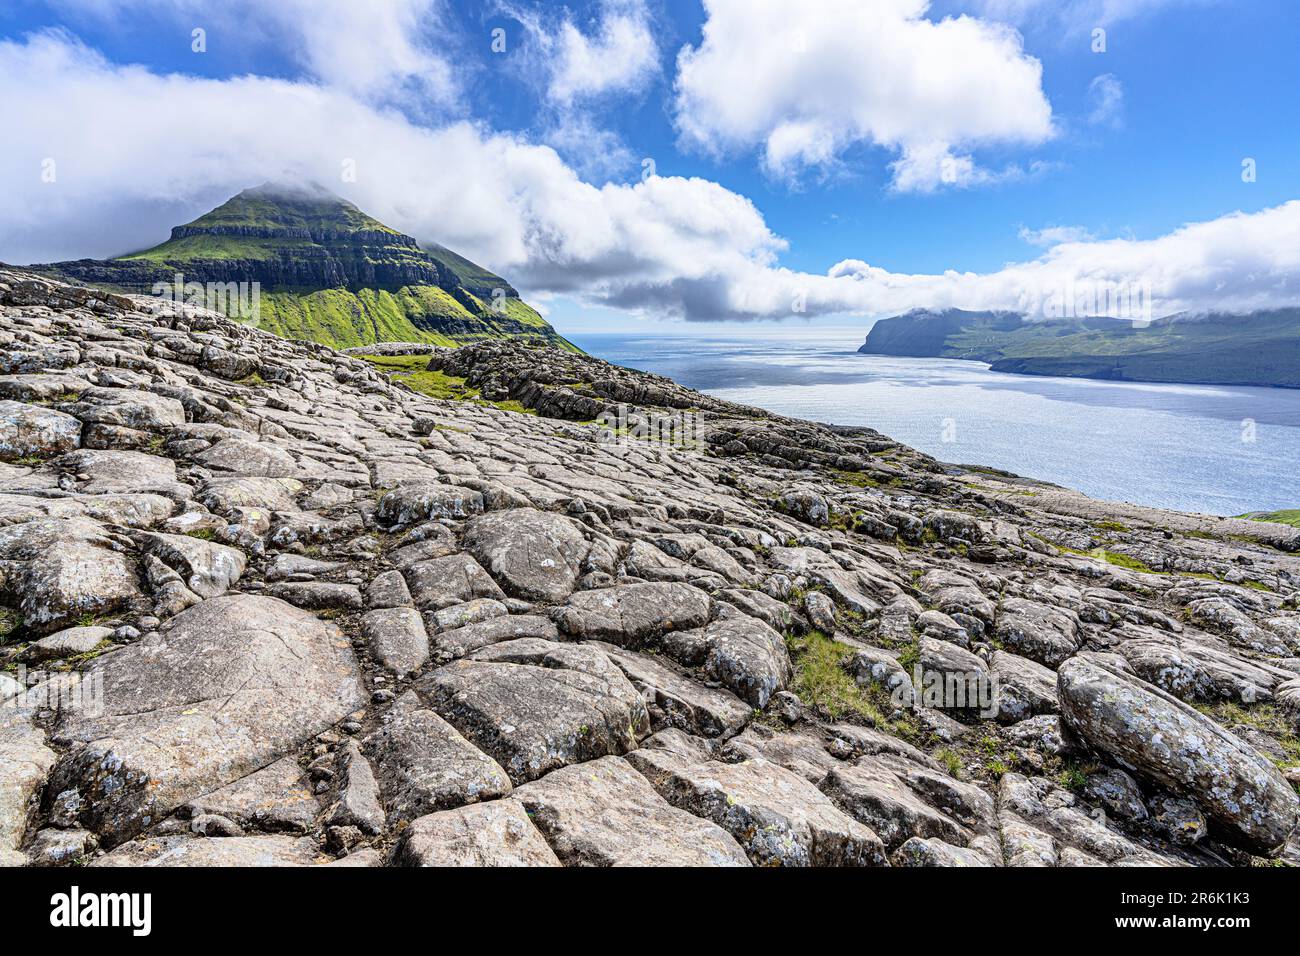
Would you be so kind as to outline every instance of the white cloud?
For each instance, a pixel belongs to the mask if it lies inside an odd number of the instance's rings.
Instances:
[[[1095,237],[1087,228],[1079,226],[1051,226],[1040,229],[1032,229],[1028,227],[1022,226],[1018,234],[1020,239],[1030,245],[1045,247],[1049,247],[1069,242],[1084,242],[1093,241]]]
[[[643,89],[660,71],[658,44],[654,36],[646,0],[601,0],[599,16],[586,32],[574,21],[572,13],[564,6],[549,14],[544,7],[527,6],[507,0],[498,0],[497,9],[522,24],[533,46],[529,53],[529,66],[544,77],[544,94],[550,105],[568,110],[580,102],[618,93],[635,93]]]
[[[1220,0],[971,0],[966,6],[984,16],[1016,24],[1033,24],[1068,29],[1072,34],[1098,27],[1108,27],[1114,24],[1179,6],[1208,5]]]
[[[1124,91],[1122,82],[1113,74],[1107,73],[1096,77],[1090,82],[1088,94],[1091,109],[1088,119],[1091,124],[1118,128],[1123,125]]]
[[[224,0],[218,5],[207,0],[54,0],[54,5],[67,12],[78,13],[111,22],[144,11],[169,18],[188,29],[204,28],[209,48],[269,44],[317,80],[366,98],[402,99],[405,106],[446,108],[456,104],[461,91],[447,53],[446,9],[444,0]],[[435,48],[430,37],[437,36],[441,48]]]
[[[584,33],[570,20],[563,22],[555,39],[555,63],[548,91],[551,100],[566,104],[580,98],[612,92],[636,91],[659,71],[659,50],[650,28],[648,15],[643,0],[605,0],[600,21],[591,34]]]
[[[0,126],[11,134],[0,162],[0,259],[14,262],[115,254],[161,241],[169,227],[208,209],[242,188],[270,179],[313,179],[333,187],[385,222],[425,241],[440,241],[502,273],[528,294],[567,294],[588,303],[694,319],[782,317],[849,313],[876,316],[918,307],[1012,308],[1073,283],[1149,284],[1158,312],[1197,308],[1249,309],[1293,304],[1300,296],[1300,202],[1186,226],[1158,239],[1093,241],[1083,234],[1065,236],[1036,259],[983,274],[952,271],[931,275],[892,273],[860,260],[845,260],[819,276],[780,268],[778,258],[787,246],[747,198],[707,180],[670,177],[596,187],[582,181],[554,150],[463,122],[430,128],[325,85],[252,77],[217,80],[153,73],[139,66],[117,66],[61,34],[44,34],[21,43],[0,42]],[[357,182],[340,183],[340,163],[356,160]],[[42,161],[56,161],[56,181],[42,182]]]
[[[794,178],[809,167],[831,167],[854,144],[878,145],[899,154],[893,166],[896,190],[927,191],[945,185],[974,185],[1000,177],[978,168],[969,151],[988,144],[1038,144],[1053,136],[1052,112],[1041,86],[1041,63],[1024,52],[1019,35],[1009,27],[963,16],[934,22],[925,18],[929,0],[806,0],[798,5],[779,0],[705,0],[706,16],[701,44],[680,51],[676,84],[676,121],[683,144],[718,153],[758,147],[766,170],[777,177]]]

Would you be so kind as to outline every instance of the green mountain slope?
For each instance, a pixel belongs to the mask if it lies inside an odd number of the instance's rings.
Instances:
[[[154,247],[106,261],[84,260],[26,267],[64,279],[126,292],[149,294],[159,285],[171,288],[179,274],[185,283],[245,285],[245,306],[254,283],[259,287],[256,314],[239,316],[281,336],[310,339],[341,348],[387,341],[410,341],[452,346],[492,338],[524,337],[575,350],[502,278],[441,245],[428,250],[323,188],[267,184],[241,193],[192,222],[174,228],[168,240]],[[231,294],[204,302],[237,316],[239,303]]]
[[[1145,325],[1110,318],[1028,321],[1010,312],[927,311],[918,310],[877,322],[858,351],[867,354],[970,359],[990,363],[992,370],[1025,374],[1082,377],[1114,380],[1300,387],[1300,308],[1237,314],[1174,315]]]

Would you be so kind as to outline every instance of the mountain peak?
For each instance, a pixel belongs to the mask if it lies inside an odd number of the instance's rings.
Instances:
[[[252,230],[272,232],[283,229],[288,237],[314,238],[322,234],[333,236],[360,232],[401,236],[398,232],[363,212],[354,204],[317,183],[293,184],[278,182],[269,182],[246,189],[219,206],[191,222],[173,229],[172,238],[177,239],[201,233],[250,235]]]

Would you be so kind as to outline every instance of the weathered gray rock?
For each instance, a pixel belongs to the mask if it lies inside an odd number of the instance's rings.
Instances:
[[[294,478],[299,470],[293,457],[285,449],[267,442],[251,441],[240,438],[225,438],[195,457],[205,467],[239,476],[269,478]]]
[[[179,835],[159,837],[144,837],[122,845],[110,853],[93,861],[91,867],[291,867],[317,865],[327,862],[328,858],[321,853],[312,839],[287,836],[250,836],[218,839]]]
[[[622,758],[611,756],[558,770],[513,792],[512,799],[524,805],[530,819],[566,865],[603,866],[748,866],[750,861],[732,836],[716,825],[670,805]]]
[[[784,639],[769,626],[756,619],[739,615],[735,617],[714,621],[704,629],[702,639],[707,649],[703,666],[704,672],[758,709],[764,709],[773,694],[786,688],[794,673]]]
[[[406,695],[392,708],[392,720],[365,740],[365,750],[372,756],[382,791],[390,822],[413,819],[436,811],[500,797],[511,790],[510,780],[499,765],[468,742],[435,712],[421,707],[413,695]]]
[[[488,573],[469,554],[456,554],[416,563],[405,569],[405,576],[416,606],[422,610],[437,610],[481,598],[503,600],[506,596]]]
[[[1300,798],[1266,758],[1201,714],[1165,692],[1093,661],[1080,658],[1065,663],[1057,674],[1062,721],[1087,744],[1141,776],[1194,799],[1208,817],[1214,832],[1222,839],[1263,854],[1278,853],[1300,819]]]
[[[644,701],[619,668],[595,647],[564,645],[535,639],[522,639],[487,646],[422,678],[417,688],[443,717],[488,755],[496,759],[517,786],[560,767],[634,749],[650,728]]]
[[[143,597],[138,585],[134,563],[124,552],[123,542],[109,535],[99,523],[83,518],[33,520],[0,528],[0,567],[4,568],[4,589],[15,596],[26,627],[41,635],[65,627],[77,619],[115,611]]]
[[[31,644],[18,655],[18,659],[27,663],[37,663],[90,652],[113,636],[113,629],[99,626],[82,626],[70,628],[54,633]]]
[[[464,546],[492,575],[508,595],[530,601],[561,602],[572,593],[589,546],[576,522],[563,516],[530,508],[515,508],[496,512],[472,519],[466,526]]]
[[[403,484],[383,495],[379,502],[377,516],[382,522],[400,527],[414,524],[434,518],[463,518],[482,513],[484,509],[482,493],[461,486],[426,482],[412,482]]]
[[[394,607],[370,611],[362,618],[362,632],[366,639],[372,656],[382,665],[400,676],[404,676],[418,670],[430,659],[429,641],[421,615],[415,609],[407,607]]]
[[[28,458],[46,459],[71,451],[80,445],[82,423],[75,417],[48,408],[0,399],[0,461],[11,462]]]
[[[522,638],[533,638],[545,640],[558,640],[558,629],[547,617],[528,615],[503,615],[437,633],[433,640],[433,657],[441,663],[446,663],[489,645]]]
[[[147,533],[140,536],[142,551],[158,558],[181,575],[189,589],[201,597],[208,598],[225,593],[242,575],[246,566],[246,557],[239,549],[184,535]]]
[[[991,665],[998,722],[1011,724],[1038,715],[1055,713],[1059,710],[1056,692],[1056,675],[1049,669],[1027,658],[996,650],[992,656]]]
[[[509,615],[509,607],[502,601],[491,598],[478,598],[462,603],[456,604],[428,613],[427,620],[432,630],[436,633],[464,628]]]
[[[611,644],[593,643],[602,651],[624,672],[632,683],[653,705],[652,716],[661,715],[665,726],[676,727],[704,737],[728,737],[742,729],[752,715],[751,707],[735,696],[722,690],[707,687],[674,671],[654,657],[618,648]]]
[[[405,866],[488,867],[561,866],[560,862],[544,838],[533,825],[523,807],[512,800],[499,800],[488,803],[466,806],[421,817],[404,830],[395,856],[398,863]]]
[[[44,732],[33,724],[21,709],[0,705],[0,865],[22,865],[22,856],[18,851],[36,809],[35,802],[57,755],[47,746]]]
[[[314,826],[320,807],[295,756],[287,756],[228,785],[191,801],[187,808],[190,816],[221,815],[247,830],[261,830],[272,832],[308,833]]]
[[[700,627],[708,621],[710,602],[707,594],[687,584],[673,583],[640,583],[578,592],[572,595],[566,605],[556,609],[553,616],[560,630],[576,638],[606,641],[622,647],[635,647],[664,633]]]
[[[996,635],[1006,648],[1019,655],[1049,667],[1056,668],[1079,649],[1078,622],[1075,613],[1018,598],[1008,598],[999,605],[997,614]]]
[[[267,589],[267,594],[298,607],[314,611],[333,610],[360,610],[364,604],[360,589],[355,585],[333,582],[281,582],[273,585]]]
[[[658,780],[652,775],[649,780],[670,804],[714,822],[733,836],[756,865],[800,866],[858,866],[887,865],[883,843],[870,829],[845,815],[817,788],[794,773],[761,759],[735,764],[667,764]],[[653,759],[657,751],[641,751],[643,757]]]
[[[362,701],[351,647],[335,626],[271,598],[238,595],[210,599],[171,620],[158,635],[91,662],[84,679],[103,683],[103,714],[64,712],[59,715],[55,738],[69,747],[55,769],[53,791],[78,790],[85,803],[84,817],[111,847],[140,832],[182,804],[228,784],[275,761],[357,708]]]
[[[339,759],[340,781],[338,791],[338,800],[327,817],[327,823],[332,826],[355,826],[363,833],[371,835],[379,834],[385,826],[385,815],[379,799],[379,788],[370,765],[356,741],[350,739],[344,743]]]

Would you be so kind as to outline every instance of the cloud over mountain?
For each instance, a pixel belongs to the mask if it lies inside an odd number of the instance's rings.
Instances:
[[[162,240],[169,226],[265,179],[319,180],[402,232],[445,243],[509,277],[528,295],[565,294],[587,303],[692,319],[803,317],[836,313],[879,315],[919,307],[1011,308],[1079,282],[1148,284],[1158,312],[1195,308],[1244,309],[1293,304],[1300,292],[1300,202],[1191,224],[1158,239],[1090,241],[1083,234],[1063,235],[1038,258],[987,273],[900,274],[852,257],[817,275],[779,266],[786,244],[747,197],[704,178],[652,177],[643,182],[591,185],[549,147],[465,121],[423,126],[404,113],[364,99],[344,85],[251,76],[209,79],[114,64],[61,31],[0,44],[0,124],[20,132],[0,157],[0,259],[17,262],[118,254]]]

